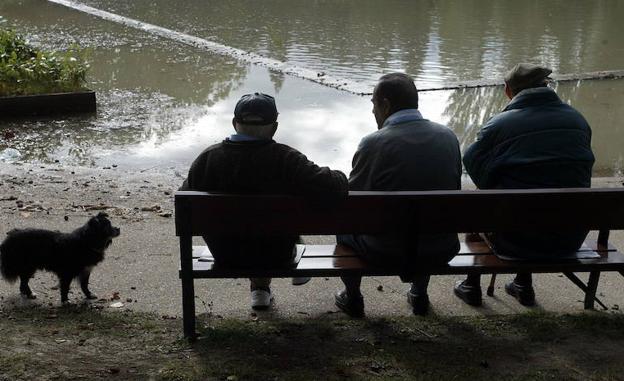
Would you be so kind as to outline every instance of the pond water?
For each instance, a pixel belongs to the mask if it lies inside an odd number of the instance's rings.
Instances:
[[[27,36],[34,45],[60,50],[75,42],[89,49],[92,68],[89,77],[90,87],[98,92],[98,112],[96,116],[59,119],[0,122],[0,132],[10,130],[17,136],[9,140],[0,140],[0,152],[10,147],[22,153],[18,160],[97,166],[113,165],[136,169],[186,169],[198,152],[230,135],[233,106],[242,94],[259,91],[275,94],[280,115],[276,140],[296,147],[320,165],[327,165],[349,172],[352,155],[361,137],[376,129],[369,96],[361,96],[286,74],[283,70],[268,70],[256,57],[261,56],[274,63],[337,80],[343,89],[370,92],[381,73],[403,70],[413,76],[422,90],[460,83],[498,79],[519,60],[550,65],[556,73],[567,74],[624,69],[623,1],[550,1],[464,0],[449,1],[366,0],[338,1],[270,0],[266,1],[158,0],[83,0],[76,2],[109,12],[119,17],[107,20],[65,6],[42,0],[1,0],[0,5],[1,26],[14,28]],[[623,175],[624,159],[621,147],[624,140],[624,80],[564,82],[555,86],[561,97],[581,111],[592,124],[597,176]],[[507,104],[501,86],[473,89],[421,91],[421,110],[426,118],[446,124],[457,133],[463,148],[472,143],[481,123]],[[137,29],[130,20],[137,20],[164,28],[158,33]],[[206,43],[189,45],[184,36],[191,36]],[[227,52],[251,52],[247,60]]]

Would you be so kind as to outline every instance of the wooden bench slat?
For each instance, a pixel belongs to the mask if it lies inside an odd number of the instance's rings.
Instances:
[[[357,256],[357,253],[344,246],[326,245],[305,245],[304,257],[353,256]],[[489,246],[484,242],[461,242],[458,256],[467,255],[492,254]],[[212,260],[212,256],[208,248],[204,245],[193,246],[193,258],[197,258],[202,257],[203,261],[208,261]],[[577,252],[605,251],[603,248],[598,248],[597,241],[588,238]],[[616,251],[615,247],[609,243],[607,251]]]
[[[502,260],[494,255],[472,256],[464,256],[456,257],[449,263],[449,267],[453,268],[450,273],[467,273],[471,272],[484,273],[507,273],[526,272],[541,273],[564,272],[614,271],[616,271],[624,266],[624,255],[616,251],[611,251],[598,258],[559,261],[555,262],[534,262],[508,261]]]
[[[175,192],[176,235],[229,234],[234,231],[251,234],[313,234],[385,233],[389,231],[428,232],[525,231],[527,226],[545,231],[554,227],[558,230],[573,229],[624,229],[624,189],[583,188],[579,189],[562,189],[394,192],[350,192],[348,198],[339,204],[323,208],[317,203],[294,196],[272,195],[237,195],[211,194],[200,192]]]
[[[205,255],[193,260],[193,277],[198,278],[232,278],[256,276],[260,273],[264,276],[283,277],[311,275],[309,276],[335,276],[349,273],[367,275],[398,275],[401,269],[383,268],[369,266],[358,257],[349,248],[332,245],[306,245],[306,249],[301,260],[296,268],[251,269],[213,268],[214,263],[211,256],[205,256],[210,251],[204,246],[194,246],[194,253]],[[478,242],[478,246],[473,243],[464,247],[476,251],[474,255],[466,254],[457,256],[447,265],[434,268],[427,268],[427,272],[433,275],[443,275],[473,273],[513,273],[521,271],[539,272],[557,272],[620,271],[624,266],[624,255],[617,251],[597,251],[600,257],[574,260],[539,262],[528,262],[503,260],[490,253],[485,252],[484,243]],[[585,254],[594,245],[589,239],[580,252]]]

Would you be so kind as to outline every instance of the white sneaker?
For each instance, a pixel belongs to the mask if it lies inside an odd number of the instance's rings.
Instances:
[[[299,286],[299,285],[303,285],[307,283],[311,280],[311,277],[293,277],[292,280],[292,285]]]
[[[252,290],[251,293],[251,305],[252,309],[257,310],[263,310],[269,308],[273,300],[273,297],[271,291],[259,290]]]

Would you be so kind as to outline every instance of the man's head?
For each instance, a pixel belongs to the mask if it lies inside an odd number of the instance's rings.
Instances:
[[[235,106],[234,115],[232,123],[236,132],[250,136],[263,139],[271,139],[275,133],[278,125],[277,120],[278,113],[276,107],[274,97],[261,93],[255,93],[242,96]]]
[[[416,87],[412,78],[404,73],[391,73],[382,76],[375,87],[371,101],[373,102],[373,113],[377,122],[378,128],[382,127],[384,122],[389,116],[398,111],[405,109],[418,109],[418,93]]]
[[[521,91],[529,88],[544,87],[548,85],[550,79],[549,75],[553,72],[548,68],[526,63],[519,63],[510,70],[505,77],[505,92],[510,99],[512,98]]]

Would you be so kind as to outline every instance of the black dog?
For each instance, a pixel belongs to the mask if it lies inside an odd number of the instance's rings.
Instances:
[[[70,233],[64,233],[41,229],[15,229],[8,232],[7,236],[0,246],[0,270],[5,280],[13,282],[20,278],[20,291],[22,295],[32,299],[36,298],[27,283],[37,270],[47,270],[56,274],[60,282],[61,302],[67,303],[69,289],[72,279],[78,277],[82,291],[88,299],[96,298],[89,290],[88,286],[91,269],[104,259],[104,252],[112,242],[112,238],[119,236],[120,229],[112,226],[105,213],[101,213],[93,217],[83,226]]]

